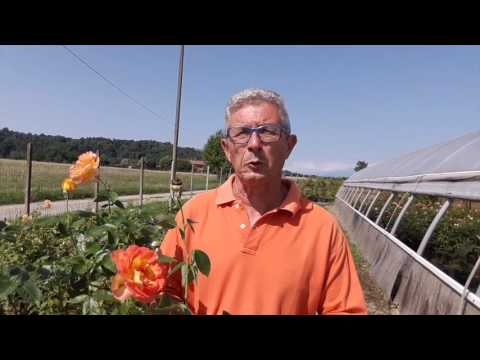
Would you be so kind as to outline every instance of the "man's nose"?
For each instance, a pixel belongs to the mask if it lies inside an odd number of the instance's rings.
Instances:
[[[257,132],[253,132],[251,135],[251,136],[247,145],[248,145],[248,149],[252,150],[256,150],[262,147],[262,142]]]

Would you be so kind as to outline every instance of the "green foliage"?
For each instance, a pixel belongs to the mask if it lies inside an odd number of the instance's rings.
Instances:
[[[331,202],[335,200],[335,196],[338,190],[342,185],[344,180],[339,178],[331,178],[313,177],[300,182],[300,187],[302,192],[304,196],[311,200],[315,202]]]
[[[355,172],[357,172],[365,168],[367,168],[368,164],[367,162],[363,161],[357,161],[357,163],[354,169]]]
[[[456,206],[451,206],[439,223],[432,236],[423,254],[424,257],[461,284],[465,283],[476,261],[480,255],[480,210]],[[427,230],[443,203],[446,199],[430,196],[421,196],[417,195],[402,219],[396,232],[395,236],[412,249],[417,250]],[[388,228],[390,231],[404,204],[405,198],[402,204],[397,201],[401,197],[397,195],[386,210],[379,225],[385,227],[392,215],[396,203],[400,205],[393,217]],[[381,208],[389,194],[385,192],[381,195],[382,200],[377,200],[375,210],[370,218],[375,221]],[[471,288],[475,291],[480,284],[480,275],[478,271],[471,284]]]
[[[176,165],[176,170],[182,172],[187,172],[191,171],[192,166],[190,161],[185,159],[177,158]],[[163,157],[162,157],[159,162],[159,169],[162,170],[166,171],[170,171],[171,169],[172,158],[171,155],[167,155]]]
[[[145,156],[145,163],[148,168],[154,168],[156,164],[156,160],[172,153],[172,144],[149,140],[136,141],[132,140],[122,140],[102,138],[88,138],[74,139],[61,136],[57,136],[28,134],[9,130],[7,127],[0,130],[0,158],[21,159],[25,159],[26,146],[27,142],[31,142],[33,150],[33,160],[63,163],[73,163],[77,158],[78,154],[91,150],[99,150],[102,158],[102,164],[110,166],[128,166],[138,167],[138,161],[141,156]],[[186,159],[199,160],[203,157],[201,151],[190,147],[177,147],[177,157]],[[122,158],[127,160],[122,165]]]
[[[226,169],[230,166],[229,162],[226,158],[223,150],[221,145],[222,131],[218,130],[217,132],[209,137],[207,142],[203,150],[203,157],[206,162],[210,167],[211,171],[219,174],[221,168]]]
[[[111,279],[117,269],[111,258],[111,251],[133,244],[152,247],[152,243],[159,247],[166,231],[174,225],[173,216],[166,214],[168,207],[164,204],[149,204],[142,209],[131,207],[124,209],[115,207],[97,214],[85,212],[79,212],[47,219],[34,217],[31,224],[23,224],[19,220],[5,224],[0,231],[0,314],[111,314],[144,313],[145,309],[133,302],[119,303],[110,293]],[[158,213],[163,213],[162,217],[157,218]]]

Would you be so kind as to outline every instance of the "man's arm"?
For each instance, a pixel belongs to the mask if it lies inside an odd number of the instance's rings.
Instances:
[[[319,306],[318,314],[353,314],[357,315],[368,314],[368,310],[354,262],[348,243],[343,233],[335,221],[332,231],[332,250],[329,258],[328,273],[325,285],[323,300]]]

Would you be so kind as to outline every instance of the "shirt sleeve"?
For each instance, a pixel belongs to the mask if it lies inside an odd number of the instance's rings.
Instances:
[[[364,299],[363,292],[348,242],[338,224],[334,223],[331,234],[332,250],[329,258],[328,273],[325,284],[323,299],[319,306],[318,311],[319,314],[337,314],[368,315],[368,309]]]

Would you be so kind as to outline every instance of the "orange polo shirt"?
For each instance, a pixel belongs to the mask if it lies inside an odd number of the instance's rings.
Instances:
[[[198,194],[183,206],[184,217],[195,221],[193,233],[187,226],[188,250],[199,249],[207,253],[211,262],[211,270],[208,278],[200,273],[198,283],[190,286],[189,303],[196,314],[222,314],[223,310],[233,315],[240,314],[367,314],[367,309],[359,280],[348,244],[334,217],[325,210],[303,197],[296,183],[286,180],[289,191],[281,206],[266,213],[251,228],[248,216],[240,201],[235,198],[232,189],[233,175],[217,189]],[[180,212],[177,216],[177,227],[168,231],[161,246],[162,253],[182,261],[185,248],[177,228],[182,223]],[[168,291],[181,297],[180,271],[168,282]]]

